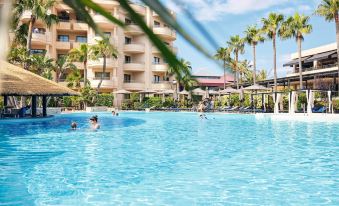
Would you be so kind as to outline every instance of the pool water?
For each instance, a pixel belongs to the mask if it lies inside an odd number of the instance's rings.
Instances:
[[[207,114],[208,120],[201,120],[196,113],[148,113],[126,112],[115,118],[108,113],[97,113],[102,128],[96,132],[88,130],[90,113],[66,114],[43,120],[0,120],[0,205],[178,205],[182,206],[189,205],[339,205],[339,123],[281,122],[277,122],[266,119],[257,119],[252,115],[233,115]],[[77,131],[69,131],[71,121],[77,121],[80,127]]]

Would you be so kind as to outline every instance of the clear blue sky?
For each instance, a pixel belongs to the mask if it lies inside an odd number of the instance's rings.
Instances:
[[[261,25],[261,18],[266,17],[270,11],[279,12],[286,16],[294,14],[296,12],[302,13],[307,15],[311,15],[311,23],[313,26],[313,32],[305,37],[302,47],[306,49],[335,42],[335,26],[333,22],[326,22],[322,17],[314,16],[313,12],[321,0],[180,0],[194,15],[199,22],[209,31],[219,46],[226,46],[226,42],[230,36],[238,34],[244,36],[243,32],[248,25],[255,24]],[[179,56],[191,62],[194,72],[202,69],[214,73],[222,73],[222,68],[220,68],[212,61],[206,58],[189,45],[182,37],[179,36],[175,44],[179,49]],[[289,60],[290,54],[296,51],[297,47],[294,39],[282,41],[278,39],[277,46],[277,60],[278,76],[282,76],[286,75],[287,68],[283,68],[283,63]],[[272,42],[268,40],[264,43],[257,46],[257,69],[267,69],[269,77],[273,77],[272,64],[273,66],[272,46]],[[192,27],[182,9],[176,4],[176,0],[165,0],[165,4],[172,9],[177,12],[177,18],[193,36],[199,39],[202,39]],[[247,46],[246,53],[240,58],[245,59],[252,60],[252,52],[251,48]],[[205,40],[200,40],[199,43],[206,45]],[[210,52],[215,49],[209,48]]]

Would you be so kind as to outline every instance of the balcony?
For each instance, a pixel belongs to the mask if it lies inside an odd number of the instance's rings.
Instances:
[[[145,88],[145,84],[142,82],[131,81],[127,82],[124,82],[123,84],[123,88],[126,90],[138,91],[146,89]]]
[[[168,46],[171,51],[175,54],[177,54],[178,51],[177,47],[169,46]],[[160,52],[154,45],[152,48],[152,53],[155,54],[160,54]]]
[[[154,33],[164,39],[165,39],[173,41],[176,39],[176,34],[175,30],[171,29],[167,27],[154,27],[153,30]]]
[[[82,62],[73,62],[73,63],[79,70],[83,70],[84,68],[84,66]]]
[[[95,68],[102,68],[103,66],[103,58],[100,58],[96,61],[94,61],[92,60],[88,62],[88,67]],[[112,68],[117,67],[117,60],[112,58],[107,58],[106,61],[106,68]]]
[[[32,33],[32,45],[45,45],[47,42],[47,37],[46,33]]]
[[[171,89],[171,82],[167,81],[159,81],[155,82],[152,82],[152,89],[155,90],[167,90]]]
[[[135,11],[139,14],[143,16],[145,16],[146,12],[146,8],[144,6],[136,4],[130,4],[130,5],[134,10]]]
[[[56,41],[55,46],[57,50],[70,50],[71,48],[71,43],[69,42]]]
[[[167,72],[168,70],[168,64],[153,64],[152,67],[152,71],[155,72]]]
[[[71,28],[71,24],[70,22],[65,20],[61,20],[57,25],[57,27],[56,25],[57,30],[70,30]]]
[[[145,52],[145,48],[144,44],[138,43],[131,43],[129,44],[125,44],[124,47],[124,52],[133,53],[143,53]]]
[[[126,62],[125,62],[123,66],[123,69],[126,71],[144,71],[145,69],[145,64],[143,63]]]
[[[74,22],[73,25],[73,30],[76,31],[88,31],[88,25],[86,23],[80,22],[76,21],[78,22]]]
[[[313,74],[336,71],[338,70],[338,64],[329,64],[327,65],[319,66],[315,68],[316,67],[307,68],[303,69],[302,74],[302,75]],[[286,76],[288,77],[299,76],[299,71],[297,67],[296,71],[292,71],[291,73],[287,73]]]
[[[112,79],[104,79],[101,85],[101,88],[116,88],[117,86],[117,81],[115,81]],[[91,84],[91,87],[96,88],[98,85],[100,81],[100,78],[92,78],[94,79],[89,79]]]
[[[119,2],[118,1],[106,0],[93,0],[93,2],[103,7],[104,8],[108,8],[106,9],[117,7],[115,6],[119,6]]]
[[[105,17],[101,15],[97,14],[96,13],[93,17],[94,22],[100,27],[103,28],[109,29],[113,29],[115,25]]]
[[[125,30],[125,34],[130,35],[139,35],[143,34],[143,31],[139,28],[140,27],[134,24],[131,24],[127,26]]]

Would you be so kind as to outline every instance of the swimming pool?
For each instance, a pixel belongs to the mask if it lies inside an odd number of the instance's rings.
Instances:
[[[0,121],[0,204],[11,205],[339,205],[339,123],[274,122],[266,118],[258,119],[251,115],[233,115],[207,114],[208,120],[200,120],[197,113],[149,113],[125,112],[116,118],[107,113],[97,113],[102,129],[96,132],[88,130],[88,118],[94,114],[84,113],[61,115],[48,119],[34,121],[28,120]],[[77,121],[81,127],[78,131],[68,131],[71,121]]]

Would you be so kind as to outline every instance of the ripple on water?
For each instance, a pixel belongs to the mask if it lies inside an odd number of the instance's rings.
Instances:
[[[101,129],[97,132],[88,131],[88,119],[92,114],[85,113],[58,116],[46,121],[0,121],[0,200],[1,204],[57,205],[212,205],[338,205],[338,161],[339,153],[338,136],[339,128],[336,124],[289,122],[272,122],[266,119],[257,120],[251,115],[208,115],[209,120],[200,120],[197,114],[189,113],[121,113],[121,117],[114,117],[109,114],[98,113]],[[68,131],[71,121],[77,121],[80,129],[76,131]]]

